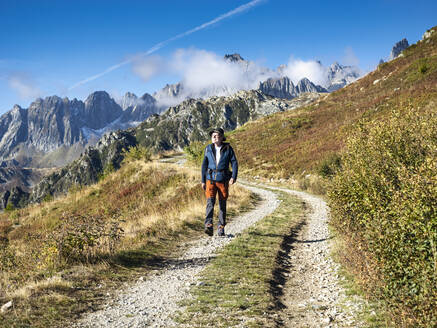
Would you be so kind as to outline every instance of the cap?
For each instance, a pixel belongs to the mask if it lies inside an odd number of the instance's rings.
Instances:
[[[224,130],[221,128],[215,128],[209,132],[209,134],[211,137],[213,133],[218,133],[222,135],[223,137],[223,141],[227,140],[226,139],[224,135]]]

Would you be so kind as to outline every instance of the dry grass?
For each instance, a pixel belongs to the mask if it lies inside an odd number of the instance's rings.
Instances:
[[[6,298],[17,299],[17,298],[26,299],[35,294],[43,291],[44,290],[71,288],[72,287],[72,283],[63,279],[59,276],[53,276],[46,279],[27,283],[26,285],[22,287],[12,291],[6,295]]]
[[[181,251],[178,246],[184,241],[202,234],[205,197],[200,184],[200,172],[191,168],[182,168],[172,164],[153,162],[134,161],[126,164],[118,171],[109,175],[93,186],[72,188],[67,195],[44,203],[0,215],[0,303],[6,303],[9,299],[14,299],[14,310],[4,315],[0,314],[0,326],[11,327],[27,326],[44,327],[62,321],[99,304],[104,297],[103,291],[118,287],[119,283],[146,274],[148,270],[177,251]],[[254,201],[252,194],[236,184],[231,187],[231,195],[228,206],[230,217],[251,206]]]

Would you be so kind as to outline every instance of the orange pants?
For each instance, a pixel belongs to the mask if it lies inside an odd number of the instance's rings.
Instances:
[[[207,180],[206,183],[206,198],[216,198],[216,197],[217,192],[219,196],[219,200],[227,200],[229,193],[229,182],[220,182]]]

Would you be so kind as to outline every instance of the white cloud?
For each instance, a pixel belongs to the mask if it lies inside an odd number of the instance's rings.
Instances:
[[[225,61],[223,58],[214,53],[203,50],[189,49],[179,49],[174,53],[170,68],[176,73],[180,74],[185,87],[191,90],[195,90],[225,86],[232,88],[240,88],[244,82],[242,78],[242,70],[240,66],[235,63]]]
[[[288,64],[282,68],[282,74],[289,77],[293,82],[295,84],[299,82],[303,78],[308,78],[312,82],[316,84],[322,85],[326,85],[328,81],[327,76],[327,68],[323,66],[320,62],[312,60],[308,61],[297,59],[290,57]]]
[[[348,47],[345,48],[345,54],[342,61],[343,61],[343,64],[347,65],[354,66],[358,67],[360,62],[358,58],[355,54],[352,48],[348,46]]]
[[[7,79],[10,87],[19,94],[20,97],[24,99],[32,99],[37,97],[41,95],[41,90],[37,86],[35,82],[28,74],[19,72],[21,73],[14,73],[9,75]]]
[[[157,96],[159,102],[164,106],[174,105],[188,97],[195,98],[206,98],[213,95],[228,95],[237,91],[258,88],[259,81],[264,81],[270,77],[278,75],[276,71],[270,70],[258,65],[253,62],[244,61],[234,62],[224,59],[224,57],[209,51],[192,48],[190,49],[179,49],[173,53],[171,57],[165,60],[160,60],[159,70],[163,73],[169,73],[178,76],[183,86],[183,90],[179,90],[179,97],[169,96],[164,93],[159,93]],[[140,75],[140,72],[133,70],[136,74]]]
[[[145,57],[136,58],[132,64],[132,69],[134,73],[140,77],[146,82],[152,78],[160,73],[162,73],[165,68],[162,58],[158,56],[152,56],[143,58]]]
[[[287,75],[296,85],[302,78],[307,78],[314,83],[326,87],[330,86],[329,74],[330,70],[318,61],[312,60],[307,61],[291,57],[287,65],[282,65],[276,70],[269,69],[251,61],[233,61],[225,60],[223,56],[209,51],[191,48],[189,49],[178,49],[168,59],[156,56],[139,61],[133,67],[133,72],[147,81],[154,76],[165,73],[178,76],[182,89],[175,90],[176,86],[170,86],[166,89],[158,91],[155,96],[159,104],[163,106],[172,106],[188,98],[206,98],[214,95],[219,96],[232,94],[240,90],[258,89],[259,83],[271,78],[276,78]],[[345,74],[356,69],[352,68],[346,68]]]

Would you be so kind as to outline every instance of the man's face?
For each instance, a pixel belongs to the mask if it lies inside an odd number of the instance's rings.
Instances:
[[[214,132],[211,136],[212,143],[219,145],[221,144],[223,140],[223,136],[220,133]]]

